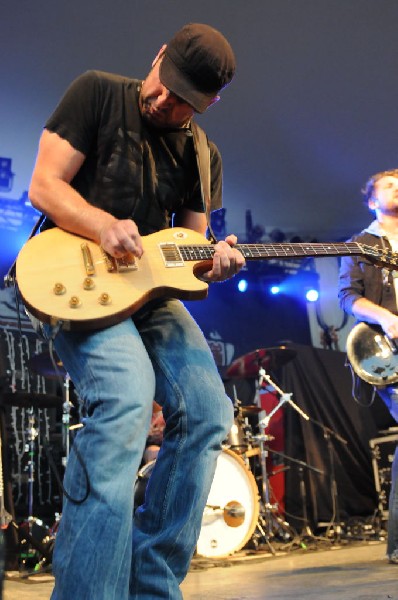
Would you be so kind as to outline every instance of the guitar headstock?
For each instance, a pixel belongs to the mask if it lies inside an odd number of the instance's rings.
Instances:
[[[359,245],[364,255],[372,262],[378,266],[386,268],[392,270],[398,270],[398,254],[387,248],[382,249],[377,246],[373,247],[368,245],[360,244]]]

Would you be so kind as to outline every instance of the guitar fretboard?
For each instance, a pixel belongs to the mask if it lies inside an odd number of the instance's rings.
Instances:
[[[364,247],[355,242],[339,243],[318,243],[293,243],[263,244],[238,244],[235,246],[242,254],[248,260],[295,257],[300,258],[311,256],[330,256],[353,255],[361,255],[370,252],[370,257],[379,258],[380,252],[377,248],[367,247],[364,253]],[[201,245],[180,245],[179,248],[181,255],[184,260],[204,260],[211,259],[214,253],[214,247],[211,245],[199,246]]]

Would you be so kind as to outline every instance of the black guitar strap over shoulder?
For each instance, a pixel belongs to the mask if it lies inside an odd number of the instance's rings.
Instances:
[[[208,229],[208,237],[212,243],[217,243],[217,240],[211,225],[211,181],[210,158],[210,150],[207,137],[204,131],[192,120],[191,127],[199,174],[201,189],[201,193],[207,221]]]

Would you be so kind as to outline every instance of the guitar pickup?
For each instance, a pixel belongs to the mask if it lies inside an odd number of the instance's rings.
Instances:
[[[166,267],[180,267],[184,266],[184,262],[179,249],[177,245],[173,243],[167,242],[159,244],[159,248],[163,259],[163,261]]]
[[[123,272],[133,271],[138,269],[136,262],[135,256],[131,253],[129,253],[124,256],[120,258],[116,258],[112,256],[108,253],[102,248],[101,249],[107,270],[111,273],[114,272],[122,273]]]

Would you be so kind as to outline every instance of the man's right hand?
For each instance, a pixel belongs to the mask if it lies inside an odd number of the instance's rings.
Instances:
[[[115,220],[106,225],[101,229],[99,242],[101,246],[107,253],[116,258],[120,258],[130,253],[139,258],[142,256],[143,252],[141,237],[135,222],[129,219],[121,220]]]
[[[365,321],[371,323],[379,324],[387,335],[393,339],[398,338],[398,316],[381,306],[376,304],[368,299],[363,297],[361,297],[354,302],[352,308],[353,315],[359,320]]]
[[[398,339],[398,316],[392,313],[387,312],[381,319],[380,317],[379,323],[384,331],[390,338],[394,339]]]

